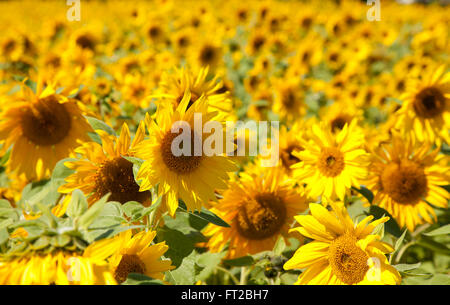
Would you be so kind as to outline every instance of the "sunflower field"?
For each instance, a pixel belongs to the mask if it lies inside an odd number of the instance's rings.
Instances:
[[[450,6],[444,1],[403,4],[396,1],[204,0],[104,1],[75,0],[71,1],[0,1],[0,285],[142,284],[171,285],[349,285],[360,284],[377,285],[450,284],[450,55]],[[277,161],[267,167],[267,154],[250,154],[250,145],[264,138]],[[236,126],[249,123],[276,122],[275,129],[254,131]],[[216,154],[196,153],[197,144],[214,143]],[[186,126],[195,131],[178,147]],[[226,142],[231,139],[231,149],[216,149]],[[174,146],[188,153],[176,154]]]

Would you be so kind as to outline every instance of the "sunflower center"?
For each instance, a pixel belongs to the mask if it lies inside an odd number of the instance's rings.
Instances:
[[[413,105],[414,110],[419,117],[426,118],[432,118],[440,114],[444,111],[445,107],[446,99],[440,90],[434,87],[430,87],[422,90],[416,95]]]
[[[259,240],[267,238],[277,233],[283,225],[286,219],[286,208],[282,199],[279,197],[271,193],[263,193],[257,195],[255,198],[248,201],[243,204],[240,209],[237,216],[237,229],[240,235],[252,240]]]
[[[283,105],[288,109],[292,109],[294,106],[296,101],[296,97],[293,91],[291,90],[287,90],[287,92],[285,92],[282,101]]]
[[[96,194],[98,197],[102,197],[108,193],[111,193],[109,200],[119,202],[123,204],[130,201],[136,201],[142,203],[151,196],[149,191],[139,192],[139,186],[135,181],[133,173],[133,164],[127,160],[121,157],[118,157],[111,160],[109,160],[103,163],[97,172],[95,180]]]
[[[162,141],[161,148],[162,157],[163,161],[168,168],[170,170],[178,174],[183,175],[191,173],[199,167],[202,157],[203,156],[194,156],[194,146],[195,132],[191,131],[191,150],[188,156],[185,155],[175,156],[172,151],[172,141],[181,133],[173,133],[169,130],[164,137]],[[179,148],[182,149],[182,147]]]
[[[363,280],[365,275],[369,268],[368,261],[369,257],[363,250],[356,245],[357,239],[351,234],[347,233],[338,237],[330,244],[329,253],[329,262],[333,272],[341,281],[349,285],[358,283]]]
[[[136,255],[134,254],[130,255],[125,253],[122,257],[120,262],[115,271],[114,276],[116,280],[119,284],[124,282],[127,278],[129,273],[133,273],[144,274],[146,270],[144,262]]]
[[[90,36],[86,35],[80,35],[76,40],[76,44],[83,49],[85,49],[94,50],[95,46],[95,42],[94,41]]]
[[[200,61],[204,64],[208,64],[213,63],[216,57],[216,51],[214,47],[210,46],[205,46],[200,53]]]
[[[318,162],[318,168],[322,174],[328,177],[334,177],[340,174],[344,168],[345,164],[343,155],[337,148],[331,147],[323,148],[320,156]]]
[[[403,160],[398,163],[391,163],[385,168],[381,176],[381,182],[383,190],[393,199],[397,202],[403,204],[414,204],[424,196],[427,194],[427,179],[423,170],[418,164],[410,160]]]
[[[190,99],[187,107],[186,110],[190,108],[199,97],[199,95],[192,91],[191,92],[191,97]],[[181,102],[184,96],[182,93],[177,99],[177,104],[178,106]]]
[[[40,100],[30,107],[24,108],[21,118],[21,124],[23,135],[36,145],[48,146],[57,144],[64,140],[70,131],[71,125],[71,117],[64,104],[59,103],[53,95]]]
[[[305,149],[299,145],[293,144],[289,146],[288,147],[288,148],[280,152],[281,161],[285,168],[290,169],[291,166],[301,161],[300,159],[293,155],[294,150],[295,151],[301,151]]]
[[[330,124],[331,126],[332,131],[335,132],[343,129],[346,123],[348,123],[348,119],[345,117],[341,115],[342,116],[338,116],[332,120]]]

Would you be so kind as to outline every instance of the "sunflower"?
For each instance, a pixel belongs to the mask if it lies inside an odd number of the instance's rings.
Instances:
[[[209,104],[209,110],[212,112],[217,111],[221,114],[228,115],[232,110],[232,102],[227,91],[222,93],[220,92],[224,85],[222,80],[219,80],[219,75],[215,75],[212,79],[208,80],[207,79],[209,75],[209,67],[199,69],[201,70],[196,74],[184,68],[180,69],[175,68],[175,69],[172,73],[166,72],[163,74],[156,93],[152,97],[157,98],[161,105],[161,101],[168,102],[175,108],[179,105],[183,98],[186,90],[189,90],[191,94],[191,99],[189,103],[188,108],[203,95],[205,96]]]
[[[443,140],[449,143],[450,139],[448,131],[450,127],[450,72],[445,73],[445,67],[441,66],[434,71],[430,72],[423,76],[422,80],[416,79],[412,79],[407,85],[407,91],[400,98],[404,101],[401,109],[397,112],[398,118],[396,128],[408,132],[413,131],[416,135],[419,141],[423,141],[427,139],[432,142],[436,141],[440,142]]]
[[[290,122],[294,121],[295,119],[303,116],[306,112],[306,105],[304,101],[304,97],[303,92],[300,81],[296,78],[290,78],[288,79],[281,79],[274,81],[275,85],[275,98],[272,109],[275,113],[279,114],[280,118],[284,119]]]
[[[137,273],[146,275],[152,278],[163,280],[164,278],[164,272],[174,269],[176,267],[171,265],[171,259],[160,260],[161,256],[168,250],[168,246],[163,242],[155,244],[151,244],[156,235],[156,231],[142,231],[133,236],[130,229],[113,238],[113,242],[119,241],[120,246],[111,257],[108,261],[109,261],[115,280],[120,284],[125,281],[130,273]]]
[[[295,284],[338,285],[346,284],[350,285],[357,284],[385,284],[394,285],[400,283],[401,277],[397,270],[389,264],[385,254],[395,250],[388,244],[380,241],[380,236],[372,233],[377,226],[388,221],[389,217],[384,217],[372,222],[373,216],[368,216],[355,226],[342,202],[329,202],[334,211],[329,211],[320,204],[312,203],[309,206],[312,215],[301,215],[294,217],[300,225],[290,231],[296,231],[313,241],[302,246],[296,251],[291,259],[284,264],[284,270],[307,268],[300,275]]]
[[[284,172],[278,168],[272,168],[268,170],[260,167],[258,172],[254,170],[242,173],[239,180],[231,183],[228,189],[223,194],[223,198],[210,210],[230,224],[231,228],[220,227],[211,224],[204,230],[204,235],[210,237],[207,246],[211,252],[220,252],[228,245],[228,258],[234,258],[256,253],[266,250],[272,250],[279,237],[287,238],[289,228],[293,221],[293,217],[307,209],[306,198],[298,189],[294,189],[294,181],[286,179]]]
[[[450,170],[447,156],[439,154],[439,146],[431,152],[431,144],[426,142],[419,145],[414,137],[402,137],[394,132],[390,143],[383,143],[378,147],[374,148],[371,160],[370,171],[366,187],[374,193],[373,203],[387,210],[397,221],[401,227],[405,226],[412,232],[416,226],[425,222],[434,223],[430,215],[436,218],[432,205],[446,209],[450,195],[442,186],[449,184],[450,178],[448,174]]]
[[[74,150],[81,156],[78,160],[65,162],[64,165],[76,172],[65,178],[66,184],[59,187],[58,191],[65,194],[70,193],[76,189],[80,189],[84,194],[89,195],[88,202],[91,204],[97,201],[109,192],[110,194],[109,201],[117,201],[123,204],[129,201],[136,201],[146,205],[150,204],[151,193],[147,191],[141,192],[134,178],[133,171],[133,163],[122,157],[134,156],[131,152],[145,137],[145,127],[142,121],[132,142],[131,142],[129,129],[127,125],[123,124],[119,139],[103,131],[97,130],[102,140],[102,145],[95,142],[86,142]]]
[[[86,285],[95,285],[116,284],[112,274],[108,269],[109,268],[106,262],[98,262],[87,257],[73,253],[60,252],[44,255],[35,255],[28,257],[21,258],[6,262],[0,262],[0,285],[48,285],[52,284],[59,285],[71,285],[75,284]]]
[[[304,129],[306,124],[303,123],[303,121],[299,121],[294,124],[290,130],[287,130],[286,126],[282,126],[280,131],[279,138],[279,149],[280,163],[286,172],[289,176],[292,172],[291,166],[301,161],[301,160],[292,153],[295,151],[301,151],[304,149],[301,145],[300,140],[302,134],[302,130]]]
[[[0,285],[48,285],[52,284],[59,285],[72,285],[76,284],[85,285],[112,285],[116,284],[113,275],[109,270],[109,267],[106,261],[100,261],[95,258],[75,253],[61,251],[45,255],[36,254],[32,256],[15,259],[7,262],[0,262]]]
[[[40,247],[35,247],[27,244],[32,240],[23,239],[29,234],[21,227],[23,234],[16,234],[15,238],[22,239],[21,243],[23,244],[22,250],[10,252],[6,255],[0,256],[0,285],[48,285],[52,284],[61,285],[104,285],[117,284],[110,266],[106,259],[115,252],[119,244],[106,239],[94,242],[82,250],[77,245],[71,238],[66,235],[60,237],[66,237],[68,241],[65,246],[57,243],[41,243]],[[50,240],[49,236],[42,236],[41,239],[46,240]]]
[[[10,159],[8,163],[8,170],[17,172],[19,174],[24,173],[28,180],[41,179],[48,176],[58,160],[68,157],[80,141],[84,141],[89,139],[87,132],[91,131],[91,127],[83,116],[82,111],[75,100],[56,93],[52,85],[48,85],[43,91],[42,84],[38,82],[37,95],[27,86],[22,86],[22,95],[13,103],[9,105],[4,105],[6,109],[0,114],[0,141],[3,141],[3,150],[7,149],[13,144]]]
[[[359,187],[359,181],[367,176],[367,154],[363,147],[364,141],[364,135],[360,129],[356,126],[356,120],[353,120],[350,124],[346,124],[338,134],[332,135],[330,127],[321,122],[320,127],[316,124],[312,126],[312,133],[309,135],[310,141],[301,140],[301,146],[305,149],[302,151],[293,152],[294,156],[302,161],[292,166],[293,172],[293,176],[296,180],[307,184],[307,190],[310,196],[315,197],[322,195],[329,198],[337,196],[339,199],[343,200],[347,190],[353,185]]]
[[[348,125],[355,119],[362,122],[363,115],[363,111],[355,106],[353,103],[343,100],[341,101],[336,101],[329,106],[321,108],[319,111],[320,120],[326,122],[326,124],[330,126],[332,133],[335,134],[342,130],[347,123]]]
[[[151,138],[142,142],[133,150],[136,156],[144,161],[137,174],[136,179],[141,182],[139,191],[146,191],[158,184],[158,194],[163,195],[163,201],[168,209],[170,215],[173,217],[178,206],[178,199],[182,199],[186,204],[189,210],[200,210],[202,205],[216,198],[213,190],[226,188],[225,182],[228,178],[228,172],[233,172],[236,168],[233,162],[227,157],[220,155],[207,156],[203,153],[198,156],[193,154],[195,144],[199,139],[203,145],[205,134],[199,136],[194,129],[194,113],[201,114],[202,118],[201,128],[217,114],[208,112],[208,102],[203,94],[190,108],[191,93],[187,90],[177,109],[159,107],[154,121],[147,113],[146,123]],[[172,143],[180,133],[172,133],[172,129],[178,121],[187,122],[191,130],[190,134],[191,140],[190,155],[175,156],[172,151]]]

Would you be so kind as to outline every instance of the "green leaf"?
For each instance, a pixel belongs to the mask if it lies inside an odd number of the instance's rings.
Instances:
[[[61,235],[57,235],[53,237],[52,236],[51,244],[56,247],[63,247],[67,245],[71,240],[70,236],[63,234]]]
[[[197,276],[197,280],[200,280],[205,281],[210,276],[211,276],[216,267],[220,264],[222,259],[225,255],[226,253],[222,252],[220,253],[216,253],[206,252],[200,255],[199,254],[197,261],[197,265],[198,265],[203,268]]]
[[[0,245],[4,244],[9,238],[9,236],[8,232],[6,228],[0,228]]]
[[[223,263],[230,266],[249,266],[254,264],[255,262],[252,256],[245,256],[238,258],[234,259],[224,260]]]
[[[86,199],[84,195],[81,190],[77,189],[72,192],[71,202],[70,200],[70,202],[67,208],[67,209],[66,213],[69,217],[74,218],[81,216],[88,208],[88,204]]]
[[[117,136],[115,132],[112,127],[111,127],[104,122],[100,120],[93,117],[87,116],[85,116],[85,117],[91,126],[94,130],[102,130],[113,136]]]
[[[79,217],[78,223],[80,227],[84,229],[88,229],[89,226],[102,211],[110,195],[110,193],[108,193],[90,207],[83,215]]]
[[[161,280],[155,279],[154,279],[143,274],[135,273],[129,273],[126,281],[121,284],[124,285],[164,285],[164,284]]]
[[[169,247],[169,250],[164,254],[172,260],[172,264],[176,266],[180,266],[184,258],[191,254],[194,248],[194,242],[184,234],[176,229],[172,229],[166,226],[162,228],[158,229],[158,241],[165,241]]]
[[[122,206],[122,208],[123,210],[126,215],[126,216],[131,217],[136,214],[141,213],[144,208],[144,206],[140,203],[135,201],[131,201],[126,203]]]
[[[417,242],[417,244],[423,247],[439,253],[441,253],[450,256],[450,250],[447,246],[436,241],[424,235],[422,235],[420,239]]]
[[[39,238],[33,243],[32,248],[36,250],[42,249],[45,248],[50,245],[51,239],[49,236],[42,236]]]
[[[285,237],[280,236],[277,241],[275,245],[273,250],[274,254],[278,256],[282,255],[283,252],[286,248],[286,244],[284,238]]]
[[[198,267],[196,264],[196,253],[192,252],[189,256],[185,257],[182,263],[176,270],[170,271],[171,276],[174,284],[181,285],[193,285],[196,281],[196,275],[198,272]]]
[[[75,170],[70,169],[65,166],[64,163],[67,162],[71,161],[75,161],[78,159],[70,158],[66,158],[57,162],[52,172],[52,176],[51,179],[63,179],[67,177],[75,172]]]
[[[359,189],[355,187],[352,187],[352,189],[358,192],[362,195],[367,199],[369,203],[372,203],[374,196],[372,192],[370,190],[363,186]]]
[[[395,251],[393,252],[395,252],[400,248],[401,244],[402,244],[407,232],[407,229],[405,229],[403,233],[398,239],[395,244],[395,248],[394,246]]]
[[[186,205],[181,201],[179,201],[179,208],[178,206],[179,211],[191,214],[192,215],[201,219],[205,220],[218,226],[225,227],[229,227],[231,226],[215,214],[203,208],[201,212],[196,211],[192,212],[188,211]]]
[[[399,272],[403,272],[416,269],[420,267],[421,263],[419,262],[420,263],[412,264],[401,264],[393,265]]]
[[[422,233],[425,235],[429,236],[444,235],[450,234],[450,224],[448,224],[444,226],[426,233]]]
[[[375,219],[378,219],[384,216],[389,216],[390,219],[384,224],[385,230],[385,231],[398,238],[402,235],[402,232],[400,228],[394,218],[384,209],[378,206],[372,205],[371,204],[368,214],[373,215]]]
[[[147,228],[147,226],[143,225],[124,226],[120,226],[116,225],[114,226],[111,227],[113,228],[108,229],[104,232],[98,235],[94,238],[93,237],[92,241],[96,241],[112,237],[124,231],[130,230],[133,229],[139,229],[139,230]]]

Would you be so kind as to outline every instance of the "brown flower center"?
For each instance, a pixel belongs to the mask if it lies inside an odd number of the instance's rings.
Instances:
[[[95,42],[93,38],[91,36],[87,35],[80,35],[76,40],[76,44],[83,49],[88,49],[93,51],[95,47]]]
[[[344,158],[343,154],[337,148],[331,147],[323,148],[318,160],[318,168],[322,174],[328,177],[334,177],[340,174],[345,167]]]
[[[397,202],[403,204],[413,204],[419,201],[427,192],[427,179],[422,168],[414,162],[409,160],[403,160],[399,163],[393,162],[386,166],[381,176],[381,181],[382,189],[393,199]]]
[[[444,111],[446,103],[446,99],[442,92],[437,88],[433,87],[429,87],[422,90],[417,94],[413,103],[413,107],[416,113],[419,117],[426,118],[432,118],[439,115]]]
[[[369,257],[363,250],[356,245],[357,238],[351,234],[347,233],[336,238],[330,245],[329,252],[329,262],[333,272],[341,281],[349,285],[361,282],[364,278],[366,273],[369,269],[368,261]]]
[[[262,193],[247,201],[241,206],[236,220],[238,233],[245,237],[252,240],[261,240],[270,237],[279,232],[286,219],[286,208],[283,200],[279,197],[271,193]]]
[[[288,109],[290,109],[294,108],[297,99],[294,92],[292,90],[288,89],[287,91],[283,93],[282,100],[283,105]]]
[[[48,146],[57,144],[64,140],[70,131],[71,125],[71,117],[64,104],[60,104],[54,96],[50,96],[40,100],[29,107],[22,109],[21,124],[23,135],[36,145]]]
[[[129,255],[130,254],[124,254],[122,257],[120,262],[115,271],[114,276],[116,280],[119,284],[124,282],[127,278],[128,274],[132,273],[145,274],[146,270],[145,264],[142,261],[137,255],[133,254]]]
[[[350,119],[347,117],[343,115],[336,116],[330,123],[332,131],[332,132],[336,132],[343,129],[346,123],[349,123]]]
[[[191,173],[199,167],[201,162],[202,156],[194,156],[194,151],[195,133],[192,128],[191,133],[191,142],[190,153],[187,157],[186,155],[175,156],[172,151],[172,143],[175,138],[181,134],[181,132],[177,133],[173,133],[169,130],[164,137],[162,141],[161,148],[162,157],[163,161],[168,168],[170,170],[178,174],[183,175]],[[183,149],[183,143],[181,142],[179,149]]]
[[[100,198],[108,193],[112,193],[108,200],[119,202],[123,204],[130,201],[135,201],[143,203],[150,197],[150,191],[139,192],[139,186],[135,181],[133,173],[133,164],[127,160],[121,157],[118,157],[111,160],[109,160],[103,163],[97,172],[95,181],[96,197]]]
[[[295,144],[291,144],[285,149],[280,151],[280,157],[283,165],[286,169],[290,170],[290,167],[295,164],[301,161],[300,159],[293,155],[294,150],[295,151],[300,151],[304,150],[304,148],[300,146]]]
[[[206,46],[201,50],[200,55],[200,57],[199,58],[202,64],[206,65],[214,63],[215,60],[218,55],[216,49],[212,46]]]
[[[187,107],[186,110],[190,108],[194,103],[194,102],[198,100],[199,96],[199,95],[192,91],[191,92],[191,97]],[[182,93],[177,99],[177,104],[178,106],[181,102],[184,96]]]

